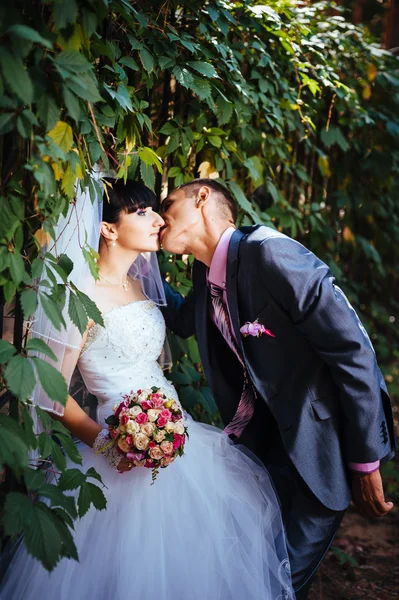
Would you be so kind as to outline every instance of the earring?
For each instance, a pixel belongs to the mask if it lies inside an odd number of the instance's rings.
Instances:
[[[118,238],[116,238],[112,241],[111,246],[114,247],[116,246],[116,239]]]

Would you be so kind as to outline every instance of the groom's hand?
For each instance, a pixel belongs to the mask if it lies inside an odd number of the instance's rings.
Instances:
[[[382,481],[380,471],[376,471],[366,474],[354,471],[351,471],[352,487],[352,499],[358,512],[366,517],[380,517],[386,515],[393,507],[393,502],[386,502],[385,499]]]

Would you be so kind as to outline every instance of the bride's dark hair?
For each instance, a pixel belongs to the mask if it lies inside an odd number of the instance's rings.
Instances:
[[[110,223],[118,223],[122,212],[133,213],[140,209],[150,207],[157,211],[159,208],[159,203],[155,194],[141,182],[129,180],[124,183],[123,179],[104,178],[106,189],[103,196],[103,221]]]

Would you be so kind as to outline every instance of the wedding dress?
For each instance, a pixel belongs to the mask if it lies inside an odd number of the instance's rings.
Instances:
[[[221,430],[194,421],[185,415],[189,432],[184,455],[165,469],[161,469],[155,484],[151,486],[151,470],[143,467],[121,474],[111,469],[104,459],[83,443],[78,445],[83,459],[82,471],[94,467],[101,475],[106,488],[107,509],[100,512],[92,508],[75,526],[74,536],[80,562],[63,558],[50,574],[21,547],[10,565],[0,596],[5,600],[276,600],[294,598],[289,577],[289,567],[278,501],[266,470],[252,457],[237,448]],[[87,387],[98,399],[98,422],[102,424],[122,395],[141,388],[161,387],[178,402],[176,390],[165,378],[157,361],[163,346],[165,335],[164,319],[158,307],[148,299],[116,308],[104,314],[104,327],[96,325],[91,329],[77,364]]]

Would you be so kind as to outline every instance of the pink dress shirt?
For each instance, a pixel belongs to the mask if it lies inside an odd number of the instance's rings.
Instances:
[[[229,227],[223,233],[219,241],[212,259],[208,274],[208,281],[213,284],[223,289],[223,301],[228,308],[226,288],[226,277],[227,257],[230,240],[235,230],[235,227]],[[349,468],[363,473],[370,473],[379,469],[380,463],[379,460],[371,463],[349,463]],[[231,329],[234,334],[234,329],[232,325]]]

